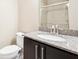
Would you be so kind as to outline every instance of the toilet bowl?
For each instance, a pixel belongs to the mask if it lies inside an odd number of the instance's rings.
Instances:
[[[24,43],[22,41],[20,42],[20,45],[18,40],[23,40],[23,38],[22,37],[24,37],[21,35],[19,36],[19,33],[17,34],[17,36],[16,36],[16,43],[17,43],[17,45],[9,45],[1,49],[0,49],[0,59],[14,59],[14,58],[17,58],[17,56],[19,55],[19,52],[23,48],[23,45],[22,44]],[[20,33],[21,34],[21,33]],[[20,38],[21,37],[21,38]]]
[[[0,50],[0,59],[10,59],[15,58],[18,54],[18,53],[21,49],[21,48],[15,45],[10,45],[5,47],[1,49]]]

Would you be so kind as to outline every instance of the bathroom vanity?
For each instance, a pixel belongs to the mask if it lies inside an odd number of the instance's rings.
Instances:
[[[70,38],[70,36],[68,37],[67,35],[66,40],[66,42],[61,42],[46,40],[41,38],[37,36],[39,32],[40,33],[42,32],[38,31],[37,32],[33,32],[25,34],[24,41],[24,59],[78,59],[78,56],[77,51],[78,53],[77,48],[77,39],[73,38]]]

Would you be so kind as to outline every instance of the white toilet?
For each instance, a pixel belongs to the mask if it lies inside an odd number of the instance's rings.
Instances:
[[[24,39],[23,33],[19,32],[18,34],[17,32],[16,41],[17,45],[9,45],[1,49],[0,50],[0,59],[12,59],[16,58],[17,59],[18,54],[19,56],[19,52],[23,47],[23,37]]]

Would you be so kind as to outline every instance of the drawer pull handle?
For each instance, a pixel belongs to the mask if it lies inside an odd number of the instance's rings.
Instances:
[[[35,59],[38,59],[38,45],[35,45]]]
[[[41,59],[44,59],[44,48],[42,46],[41,51]]]

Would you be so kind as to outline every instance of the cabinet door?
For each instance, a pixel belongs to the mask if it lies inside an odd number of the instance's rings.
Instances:
[[[24,40],[24,59],[37,59],[38,52],[37,49],[38,49],[38,45],[35,43],[37,42],[35,42],[29,38],[25,37]]]
[[[74,54],[67,52],[63,50],[58,49],[58,48],[46,46],[46,59],[78,59],[78,56]]]

